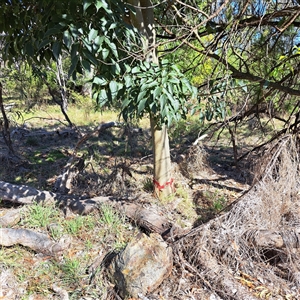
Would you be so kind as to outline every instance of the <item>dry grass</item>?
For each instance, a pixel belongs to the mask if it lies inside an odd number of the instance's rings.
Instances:
[[[300,182],[298,149],[293,137],[287,136],[273,145],[273,150],[264,159],[268,162],[260,182],[256,183],[248,193],[241,197],[229,212],[193,230],[189,235],[178,242],[176,248],[184,254],[185,259],[194,271],[189,270],[194,276],[193,280],[201,280],[206,288],[226,299],[231,299],[235,289],[237,299],[244,293],[243,299],[254,299],[258,298],[269,299],[297,299],[299,288],[299,272],[300,268],[298,251],[289,243],[287,235],[286,240],[283,232],[297,230],[299,223],[299,194]],[[286,247],[262,247],[253,243],[254,238],[259,232],[281,232],[286,243]],[[238,288],[242,284],[246,289]]]

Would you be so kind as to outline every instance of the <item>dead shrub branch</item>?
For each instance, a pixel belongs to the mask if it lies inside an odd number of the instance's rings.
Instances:
[[[177,250],[179,247],[182,257],[198,272],[194,272],[195,277],[209,282],[214,288],[216,293],[225,299],[260,299],[259,287],[264,287],[270,299],[283,299],[288,296],[295,300],[299,289],[299,214],[299,197],[298,193],[300,185],[299,175],[299,160],[297,144],[294,136],[287,135],[272,146],[264,157],[264,172],[260,174],[260,181],[255,183],[251,190],[241,197],[240,201],[236,202],[230,211],[194,229],[175,243]]]

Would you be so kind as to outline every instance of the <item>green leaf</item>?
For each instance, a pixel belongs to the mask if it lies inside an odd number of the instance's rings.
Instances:
[[[63,41],[65,45],[69,50],[72,44],[72,37],[69,31],[67,29],[65,32],[64,30],[63,37]]]
[[[175,117],[174,113],[170,112],[168,109],[168,107],[166,107],[165,111],[167,112],[165,113],[167,118],[167,126],[170,127],[170,126],[175,118]]]
[[[128,107],[132,100],[131,98],[125,98],[127,99],[123,100],[122,105],[122,110],[123,110],[127,107]]]
[[[38,49],[39,51],[51,42],[50,41],[49,39],[46,39],[44,40],[39,44]]]
[[[77,67],[77,65],[79,61],[79,57],[78,56],[74,56],[76,57],[73,57],[71,61],[71,64],[68,74],[69,79],[73,74]]]
[[[92,64],[96,66],[97,64],[98,66],[98,61],[94,55],[92,53],[85,49],[83,49],[83,53],[84,55]]]
[[[147,83],[141,86],[141,90],[143,91],[144,90],[152,90],[153,87],[157,86],[158,83],[156,81],[152,81],[152,79],[150,83]]]
[[[168,97],[166,98],[169,98],[169,102],[172,102],[174,100],[174,96],[166,89],[163,89],[164,94]]]
[[[109,88],[112,96],[112,100],[113,98],[114,100],[117,95],[119,88],[119,86],[117,82],[116,81],[112,81],[109,84]]]
[[[170,77],[172,78],[169,78],[168,82],[175,84],[179,84],[180,82],[180,80],[174,77]]]
[[[88,38],[90,42],[94,40],[98,35],[98,30],[96,30],[92,28],[89,33],[88,36]]]
[[[99,49],[100,47],[101,46],[104,39],[104,37],[99,35],[95,38],[94,43]]]
[[[199,120],[202,122],[204,122],[205,119],[205,115],[203,111],[200,111],[199,116]]]
[[[154,99],[158,99],[158,96],[160,96],[162,92],[162,88],[159,86],[156,88],[155,89],[153,93],[153,97]]]
[[[93,48],[92,43],[89,42],[88,38],[82,38],[82,42],[84,43],[84,47],[90,52],[92,53],[93,52]]]
[[[148,97],[144,97],[139,101],[138,105],[138,109],[137,112],[139,116],[144,110],[145,108],[145,105],[148,99],[146,98]]]
[[[139,67],[140,66],[137,66],[133,68],[131,72],[134,74],[136,74],[140,72],[141,71]]]
[[[45,35],[46,37],[52,35],[58,35],[56,34],[61,33],[61,26],[57,26],[53,28],[50,28],[50,29],[46,31]]]
[[[130,88],[132,86],[133,82],[132,77],[131,76],[127,76],[123,79],[125,80],[125,84],[126,88]]]
[[[78,53],[79,45],[78,43],[74,44],[73,43],[71,50],[71,57],[72,59],[77,56]]]
[[[71,33],[74,38],[74,39],[78,39],[78,38],[82,33],[78,27],[73,24],[70,24],[69,27]]]
[[[87,60],[82,60],[82,65],[84,69],[88,72],[92,71],[91,70],[91,65],[89,61]]]
[[[118,58],[118,55],[117,46],[107,38],[104,38],[104,40],[109,49],[113,54],[116,57],[114,58]]]
[[[196,108],[194,107],[193,107],[190,112],[190,115],[193,116],[196,112]]]
[[[102,55],[102,59],[105,60],[107,59],[105,58],[107,58],[109,54],[109,50],[107,49],[102,49],[101,53]]]
[[[165,109],[167,101],[167,96],[165,94],[161,94],[160,98],[159,96],[159,101],[161,109],[161,112]]]
[[[172,107],[173,105],[174,111],[178,112],[177,111],[179,110],[180,106],[180,102],[176,99],[173,98],[173,99],[171,102]]]
[[[95,91],[97,92],[93,92],[92,98],[95,100],[99,99],[98,98],[99,92]]]
[[[94,77],[93,82],[95,84],[100,85],[98,86],[103,86],[107,84],[107,80],[103,77],[96,77],[98,76]]]
[[[52,51],[54,56],[56,60],[58,60],[61,52],[61,43],[59,41],[55,41],[52,46]]]
[[[88,8],[93,2],[92,0],[84,0],[83,5],[83,11],[85,12]]]
[[[208,109],[208,111],[207,109],[205,115],[207,120],[210,121],[211,121],[213,117],[213,113],[212,110]]]
[[[97,0],[95,4],[95,6],[97,10],[97,11],[101,8],[103,8],[107,13],[111,13],[111,10],[110,10],[108,5],[106,1],[102,0]]]
[[[33,46],[31,42],[32,41],[30,41],[26,43],[25,48],[26,54],[32,57],[34,55],[34,51]]]
[[[103,89],[99,92],[97,102],[99,103],[101,107],[108,101],[108,97],[107,92],[105,89]]]
[[[162,59],[161,64],[161,65],[165,67],[165,66],[169,65],[169,63],[168,59]]]
[[[146,99],[145,95],[146,97],[147,91],[142,91],[138,94],[137,101],[139,102],[143,100],[145,97]]]

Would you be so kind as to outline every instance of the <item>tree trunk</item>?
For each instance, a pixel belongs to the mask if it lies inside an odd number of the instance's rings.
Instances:
[[[64,77],[62,63],[62,59],[61,55],[57,58],[56,65],[57,69],[56,74],[57,80],[59,87],[60,92],[62,100],[62,104],[61,104],[63,112],[67,112],[68,108],[68,99],[67,94],[66,83]]]
[[[172,194],[174,190],[174,186],[173,182],[171,164],[170,152],[168,135],[167,128],[164,124],[161,129],[157,128],[155,121],[151,117],[151,127],[153,147],[154,161],[154,180],[153,178],[154,186],[154,192],[159,198],[163,198],[168,196]]]
[[[9,128],[9,121],[6,114],[3,102],[2,91],[2,84],[0,81],[0,109],[2,114],[3,120],[3,125],[0,119],[0,130],[2,126],[2,134],[5,142],[8,148],[10,154],[14,154],[14,150],[12,144]]]
[[[174,190],[171,168],[170,150],[168,137],[167,126],[163,124],[162,128],[159,127],[154,117],[150,115],[150,121],[153,145],[154,165],[154,176],[153,180],[154,184],[154,193],[160,198],[166,197],[172,194]],[[155,32],[154,21],[153,6],[150,0],[129,0],[128,2],[134,6],[136,11],[135,15],[131,14],[131,21],[134,26],[139,29],[139,30],[144,37],[143,42],[143,49],[145,57],[145,60],[158,64],[159,62],[156,50],[155,40]]]

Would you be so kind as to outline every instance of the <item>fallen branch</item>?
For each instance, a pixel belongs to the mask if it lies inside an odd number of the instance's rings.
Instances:
[[[80,197],[73,195],[63,195],[56,193],[47,191],[43,191],[24,185],[19,185],[11,184],[6,182],[0,181],[0,198],[4,200],[19,204],[31,204],[35,203],[48,204],[54,204],[60,207],[67,207],[71,209],[73,213],[82,214],[87,214],[94,210],[98,208],[99,204],[109,201],[112,198],[103,196],[104,197],[97,197],[86,199],[81,199]]]
[[[172,228],[172,224],[163,216],[158,214],[157,212],[152,209],[147,209],[135,204],[132,203],[128,204],[123,204],[122,209],[125,213],[125,215],[129,218],[136,224],[150,233],[158,233],[163,236],[169,233],[170,229]]]
[[[218,287],[219,292],[223,297],[227,297],[230,299],[257,300],[259,298],[253,295],[251,290],[244,286],[234,278],[228,269],[225,265],[220,264],[220,262],[212,256],[206,251],[200,250],[198,257],[198,261],[201,265],[205,271],[206,277],[209,281],[212,286]]]
[[[122,123],[121,123],[113,121],[111,122],[99,124],[93,131],[86,134],[79,140],[75,146],[74,151],[74,155],[78,150],[88,139],[92,137],[96,134],[100,135],[102,132],[109,128],[116,127],[121,127],[122,125]]]
[[[183,228],[173,223],[165,217],[162,213],[158,212],[155,208],[149,207],[151,208],[145,208],[139,205],[131,203],[124,203],[117,208],[121,211],[125,213],[126,217],[130,219],[132,223],[140,227],[140,228],[148,233],[157,233],[161,235],[163,239],[169,243],[171,243],[188,233],[192,229],[188,228]]]
[[[57,193],[47,191],[43,191],[24,185],[19,185],[11,184],[6,182],[0,181],[0,198],[4,200],[19,204],[29,204],[38,203],[46,205],[47,204],[57,205],[58,207],[69,208],[74,213],[83,215],[88,214],[94,210],[99,208],[99,205],[106,203],[110,203],[118,210],[123,213],[133,222],[150,233],[158,233],[162,235],[164,239],[169,238],[171,234],[173,236],[183,234],[183,231],[176,227],[164,217],[153,209],[147,209],[132,203],[117,203],[113,198],[105,196],[100,196],[87,199],[81,199],[80,197],[73,195],[64,195]]]
[[[55,191],[64,194],[69,194],[72,189],[72,181],[84,167],[84,157],[78,158],[76,154],[78,150],[88,139],[97,134],[99,135],[107,129],[114,127],[120,127],[123,125],[117,122],[111,121],[113,122],[103,123],[96,127],[93,131],[86,134],[78,141],[76,145],[72,155],[64,169],[62,174],[59,175],[55,183],[55,188],[54,186]]]
[[[42,253],[48,255],[53,255],[63,251],[63,246],[58,243],[53,242],[47,235],[41,233],[37,233],[33,231],[26,229],[0,228],[0,245],[6,247],[18,244],[28,247],[39,253]]]

